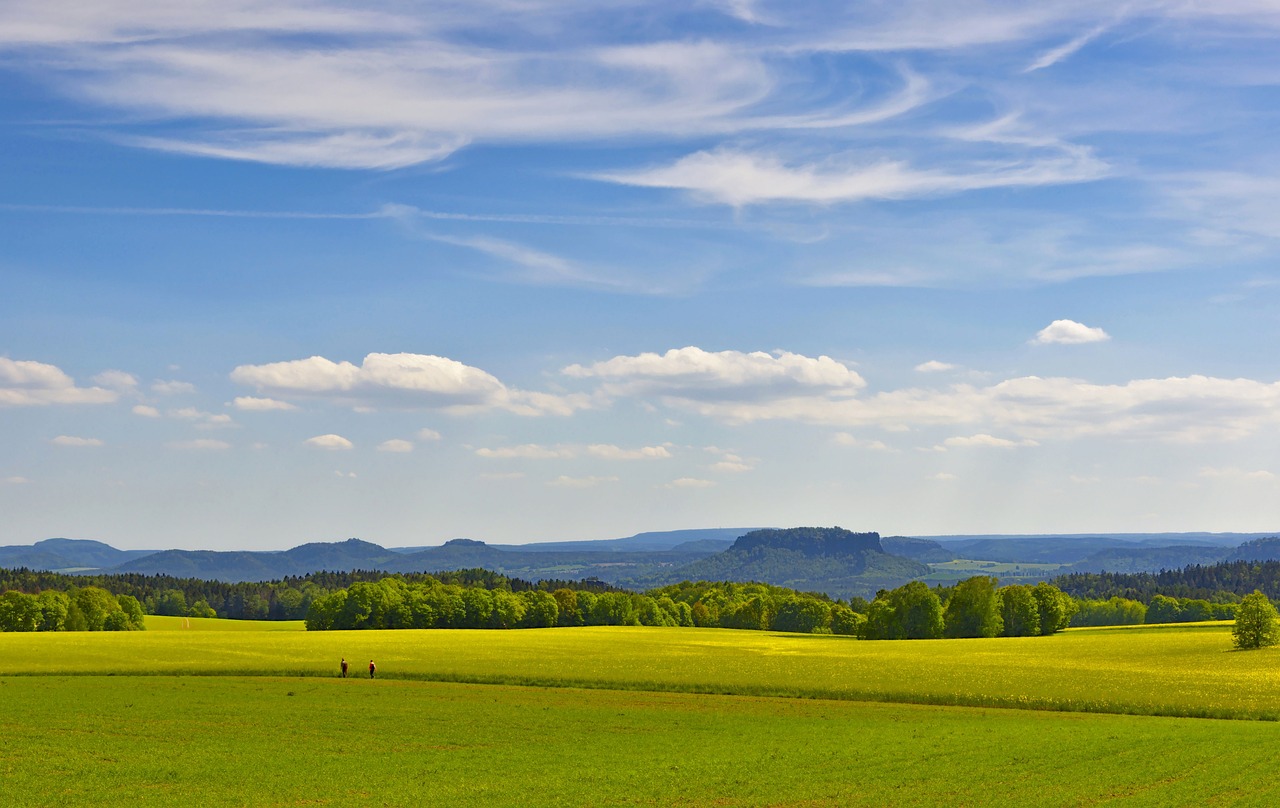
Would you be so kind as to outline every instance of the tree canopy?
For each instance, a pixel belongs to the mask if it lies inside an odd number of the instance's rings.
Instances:
[[[1280,640],[1280,629],[1277,625],[1278,612],[1264,593],[1256,590],[1243,598],[1238,610],[1232,632],[1235,647],[1242,650],[1254,649],[1276,645]]]

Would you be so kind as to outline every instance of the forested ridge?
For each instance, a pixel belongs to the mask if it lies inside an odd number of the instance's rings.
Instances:
[[[526,628],[591,625],[692,626],[853,635],[868,639],[1036,635],[1068,627],[1234,619],[1241,592],[1259,590],[1271,597],[1280,593],[1280,562],[1237,561],[1152,574],[1076,573],[1059,577],[1053,584],[999,586],[997,579],[978,575],[951,586],[930,586],[918,581],[877,592],[873,601],[854,596],[846,600],[764,583],[689,581],[636,593],[594,580],[525,580],[482,569],[390,575],[377,571],[323,572],[258,583],[236,583],[133,573],[80,576],[18,569],[0,572],[0,630],[71,630],[102,628],[141,628],[141,613],[241,619],[305,619],[309,629],[402,628]],[[96,615],[84,621],[77,614]]]
[[[1238,560],[1206,565],[1189,565],[1179,569],[1148,573],[1073,573],[1057,577],[1051,582],[1076,598],[1103,599],[1118,597],[1148,602],[1158,594],[1169,597],[1206,600],[1217,603],[1234,603],[1256,589],[1273,599],[1280,597],[1280,561],[1256,561]]]
[[[219,614],[212,603],[287,619],[304,612],[308,629],[482,628],[501,629],[609,625],[679,626],[844,634],[870,639],[887,639],[1048,634],[1068,626],[1076,602],[1049,585],[997,587],[996,579],[978,576],[951,587],[932,588],[918,581],[877,593],[875,600],[832,600],[829,596],[760,583],[689,581],[640,593],[616,589],[595,581],[523,581],[480,569],[449,573],[388,576],[370,572],[324,573],[258,584],[234,584],[142,575],[72,576],[17,570],[0,572],[0,630],[77,630],[82,622],[60,618],[57,605],[104,598],[114,610],[123,605],[136,614],[139,628],[142,612],[208,617]]]
[[[73,591],[86,587],[95,587],[116,595],[130,596],[140,602],[147,613],[163,615],[279,620],[305,619],[314,600],[331,592],[345,589],[359,582],[377,582],[389,576],[381,571],[319,572],[272,581],[232,583],[221,581],[135,573],[72,575],[23,569],[0,569],[0,592],[13,591],[36,594],[46,591]],[[464,586],[492,589],[503,588],[516,592],[541,588],[596,591],[616,591],[614,587],[597,580],[547,580],[535,582],[509,577],[484,569],[466,569],[431,574],[409,573],[394,576],[411,583],[432,580]]]

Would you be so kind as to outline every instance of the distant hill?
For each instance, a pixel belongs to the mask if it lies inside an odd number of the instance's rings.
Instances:
[[[149,553],[116,566],[101,568],[94,571],[159,574],[233,582],[273,580],[315,572],[363,570],[396,573],[446,571],[481,567],[509,576],[528,579],[595,578],[610,583],[635,576],[652,575],[718,552],[729,545],[709,539],[682,543],[665,550],[635,551],[608,549],[569,551],[532,550],[519,546],[504,549],[469,539],[454,539],[438,547],[428,547],[412,552],[398,551],[357,539],[343,541],[309,543],[284,551],[233,551],[171,550]],[[52,568],[28,563],[10,565],[46,569]]]
[[[926,563],[940,563],[954,560],[958,557],[953,551],[948,549],[941,544],[932,540],[899,536],[881,537],[881,544],[884,551],[891,554],[902,556]]]
[[[1062,572],[1113,572],[1118,573],[1141,572],[1156,572],[1161,570],[1178,569],[1191,565],[1213,564],[1226,559],[1229,551],[1219,546],[1178,545],[1166,547],[1115,548],[1099,551],[1080,561],[1063,568]]]
[[[715,547],[719,550],[727,549],[740,536],[760,528],[712,528],[640,533],[629,537],[615,539],[533,543],[521,545],[492,545],[502,549],[513,550],[517,549],[524,552],[613,551],[644,552],[669,550],[702,542],[709,542],[693,546]]]
[[[1234,533],[1178,532],[1174,533],[1098,533],[1076,534],[974,534],[924,535],[916,537],[936,541],[948,547],[980,541],[1002,542],[1007,541],[1021,541],[1029,544],[1040,543],[1045,546],[1069,546],[1074,542],[1082,540],[1105,539],[1119,543],[1140,546],[1171,546],[1179,544],[1214,545],[1229,548],[1248,540],[1275,535],[1274,533]]]
[[[296,574],[291,566],[279,562],[275,557],[277,553],[237,551],[167,550],[151,554],[115,567],[98,571],[118,573],[161,574],[182,578],[194,578],[232,582],[270,580]]]
[[[1153,534],[944,537],[887,537],[832,528],[754,529],[716,528],[640,533],[626,538],[496,546],[470,539],[454,539],[441,546],[389,548],[358,539],[308,543],[284,551],[122,550],[94,540],[53,538],[26,545],[0,547],[0,567],[70,572],[133,572],[236,582],[268,580],[323,571],[433,572],[482,567],[508,576],[532,579],[596,578],[611,584],[643,588],[691,579],[758,580],[783,586],[826,592],[835,596],[873,594],[876,590],[929,574],[923,563],[940,563],[959,558],[998,562],[1060,564],[1064,571],[1152,572],[1220,561],[1280,559],[1280,538],[1273,534]]]
[[[12,568],[23,567],[53,571],[108,568],[155,552],[147,550],[121,550],[99,541],[79,539],[51,538],[27,545],[0,546],[0,567]]]
[[[1013,563],[1046,563],[1069,564],[1079,562],[1100,551],[1115,549],[1135,549],[1141,546],[1132,541],[1102,536],[1071,536],[1065,537],[985,538],[946,541],[942,546],[963,558]]]
[[[1230,561],[1242,560],[1247,561],[1269,561],[1280,560],[1280,537],[1272,536],[1256,539],[1243,543],[1226,555],[1225,560]]]
[[[927,566],[911,559],[885,553],[878,532],[856,533],[840,528],[805,528],[755,530],[742,536],[727,550],[673,570],[666,577],[671,583],[683,580],[719,580],[758,581],[805,591],[820,591],[836,597],[871,596],[879,589],[896,587],[907,581],[930,573]]]
[[[639,533],[629,537],[610,539],[537,542],[522,544],[489,544],[488,546],[501,550],[529,552],[641,552],[675,550],[686,545],[691,552],[697,547],[714,547],[714,551],[726,549],[740,536],[758,528],[748,527],[744,528],[722,528],[694,529]],[[388,548],[392,552],[411,554],[433,549],[432,545]],[[698,545],[701,541],[715,544]],[[460,541],[474,541],[468,538]]]
[[[1250,560],[1280,559],[1280,539],[1268,534],[1165,533],[1161,534],[1071,535],[958,537],[934,537],[940,546],[962,558],[1009,563],[1061,564],[1061,572],[1103,572],[1126,573],[1153,572],[1241,559]],[[1255,537],[1240,545],[1241,537]]]

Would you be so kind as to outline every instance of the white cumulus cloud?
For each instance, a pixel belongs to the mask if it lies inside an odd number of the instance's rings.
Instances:
[[[1233,467],[1222,468],[1204,467],[1199,473],[1200,477],[1212,479],[1221,479],[1232,481],[1272,482],[1280,479],[1275,473],[1267,470],[1256,470],[1250,471]]]
[[[713,487],[717,484],[714,481],[703,479],[687,477],[684,477],[673,480],[665,485],[666,488],[677,489],[696,489]]]
[[[160,395],[183,395],[193,393],[196,391],[195,385],[185,381],[169,380],[157,380],[151,384],[151,390]]]
[[[814,394],[766,400],[704,400],[664,397],[665,404],[737,425],[764,420],[794,421],[847,428],[872,426],[895,431],[933,426],[960,427],[989,434],[1004,433],[1019,440],[1063,440],[1103,436],[1190,443],[1239,439],[1280,425],[1280,382],[1193,376],[1134,380],[1118,384],[1099,384],[1072,378],[1032,376],[1013,378],[983,387],[959,383],[943,389],[911,388],[884,391],[860,398]]]
[[[914,369],[918,372],[929,373],[943,372],[955,369],[956,365],[935,360],[932,360],[916,365]]]
[[[138,380],[131,374],[117,370],[107,370],[92,377],[92,382],[99,386],[123,392],[130,392],[138,386]]]
[[[602,477],[598,476],[574,477],[562,475],[548,482],[548,485],[556,487],[573,488],[588,488],[597,486],[606,483],[616,482],[619,479],[615,476]]]
[[[655,459],[667,459],[673,456],[668,447],[664,445],[640,447],[635,449],[630,449],[611,444],[591,444],[586,446],[566,444],[549,445],[533,444],[523,444],[503,447],[483,447],[475,450],[476,456],[492,459],[569,459],[586,456],[598,459],[620,461]]]
[[[736,454],[730,453],[724,453],[720,460],[710,466],[711,470],[722,472],[735,473],[741,473],[754,470],[756,464],[754,460],[749,461]]]
[[[230,448],[230,444],[222,440],[210,439],[195,439],[191,440],[175,441],[166,444],[169,448],[188,451],[222,451]]]
[[[167,411],[167,415],[172,418],[196,422],[198,428],[205,429],[220,427],[233,426],[233,419],[225,413],[217,414],[200,410],[194,407],[185,407]]]
[[[1032,340],[1033,344],[1065,344],[1069,345],[1091,343],[1109,340],[1110,336],[1100,327],[1090,327],[1075,321],[1067,319],[1056,320],[1037,333],[1036,337]]]
[[[415,446],[412,442],[402,439],[389,439],[379,444],[377,450],[382,452],[397,453],[405,453],[412,452]]]
[[[833,437],[834,442],[838,445],[843,446],[869,449],[880,451],[885,451],[889,449],[888,445],[882,441],[874,439],[868,439],[860,438],[848,432],[838,432]]]
[[[335,362],[321,356],[259,365],[245,365],[235,368],[230,377],[234,382],[255,387],[260,391],[282,395],[302,395],[331,399],[355,406],[385,405],[409,408],[437,408],[462,412],[474,410],[502,409],[523,415],[568,414],[590,405],[587,396],[566,396],[509,389],[495,377],[482,370],[445,357],[406,353],[393,354],[371,353],[358,366],[348,361]]]
[[[653,394],[682,398],[713,400],[771,398],[805,392],[854,394],[866,383],[856,371],[827,356],[810,357],[784,351],[747,353],[731,350],[712,352],[691,346],[668,350],[665,354],[647,353],[631,356],[619,356],[589,365],[574,364],[564,368],[561,373],[572,378],[600,380],[608,395],[634,395]]]
[[[519,445],[493,448],[483,447],[474,450],[477,456],[490,459],[565,459],[575,457],[576,453],[572,447],[562,446],[546,446],[538,444],[523,444]]]
[[[627,449],[609,444],[591,444],[585,450],[587,455],[598,458],[612,460],[664,459],[671,458],[672,454],[666,446],[649,446],[636,449]]]
[[[264,397],[240,396],[233,399],[233,405],[236,409],[244,411],[288,411],[298,409],[296,405],[280,400]]]
[[[349,440],[339,435],[331,433],[315,436],[304,441],[305,444],[314,447],[329,450],[348,450],[353,448],[354,444]]]
[[[960,448],[983,447],[1004,448],[1012,448],[1022,446],[1037,446],[1038,442],[1028,439],[1017,441],[996,437],[985,433],[968,436],[958,436],[947,438],[943,443],[943,447]]]
[[[88,438],[75,436],[59,435],[52,439],[51,443],[56,446],[65,447],[100,447],[105,444],[101,439],[95,438]]]
[[[93,404],[112,403],[118,399],[119,391],[98,387],[82,388],[77,386],[70,376],[54,365],[28,360],[14,360],[0,355],[0,406],[40,406],[58,404]]]
[[[132,407],[132,413],[139,416],[149,418],[159,418],[161,414],[155,406],[139,404]]]

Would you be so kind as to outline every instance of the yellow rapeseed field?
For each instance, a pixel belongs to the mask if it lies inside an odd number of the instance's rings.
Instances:
[[[0,654],[10,674],[337,675],[339,659],[346,656],[356,673],[363,673],[369,659],[376,659],[380,677],[406,679],[806,697],[1162,715],[1280,719],[1280,650],[1233,652],[1228,623],[1117,629],[1070,630],[1051,637],[869,642],[842,637],[707,629],[608,627],[503,631],[431,630],[324,632],[191,629],[132,633],[0,634]]]

